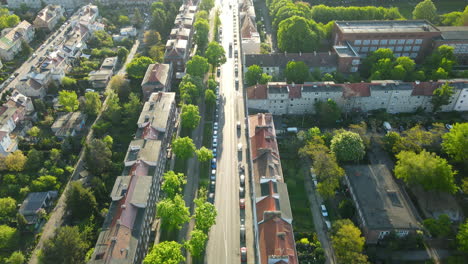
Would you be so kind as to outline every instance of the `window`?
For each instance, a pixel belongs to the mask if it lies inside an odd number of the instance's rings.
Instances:
[[[361,45],[362,41],[360,40],[355,40],[354,43],[354,45]]]
[[[379,40],[372,40],[372,45],[378,45],[379,44]]]
[[[282,104],[284,100],[281,100],[281,102]]]
[[[400,45],[405,43],[405,39],[398,39],[397,44],[401,44]]]
[[[383,45],[387,45],[388,41],[389,40],[384,39],[380,41],[380,44]]]
[[[381,231],[378,238],[381,239],[382,239],[391,232],[389,231]]]
[[[408,53],[403,53],[402,56],[409,57],[410,54]]]
[[[420,46],[414,46],[413,49],[413,51],[419,51],[420,50]]]
[[[414,40],[412,39],[408,39],[407,41],[406,39],[406,44],[413,44],[414,42]]]
[[[358,65],[360,61],[361,60],[356,59],[353,59],[352,61],[352,65]]]
[[[362,47],[361,51],[364,52],[368,52],[369,51],[369,47]]]
[[[410,51],[412,47],[410,46],[405,46],[404,49],[404,51]]]
[[[410,59],[411,58],[413,59],[417,57],[417,53],[411,53],[410,55]]]
[[[389,46],[391,47],[387,47],[392,51],[394,51],[395,48],[393,46]]]
[[[465,101],[461,100],[460,103],[463,103]]]
[[[396,40],[395,39],[391,39],[390,41],[389,39],[389,44],[392,45],[396,44]]]
[[[382,102],[381,105],[384,105],[384,102]]]
[[[416,39],[414,43],[417,44],[422,44],[423,40],[422,42],[422,39]]]
[[[315,95],[318,95],[318,92],[316,92]]]
[[[356,67],[351,67],[351,70],[349,71],[353,72],[357,72],[358,68]]]
[[[363,45],[369,45],[370,44],[370,40],[364,40],[363,43]]]
[[[370,51],[376,51],[377,49],[377,47],[373,46],[374,47],[370,47]]]
[[[403,47],[401,46],[396,46],[395,52],[396,51],[402,51],[403,49]]]
[[[388,91],[384,91],[384,93],[388,93]]]
[[[314,101],[317,102],[318,100],[318,98],[314,98]]]

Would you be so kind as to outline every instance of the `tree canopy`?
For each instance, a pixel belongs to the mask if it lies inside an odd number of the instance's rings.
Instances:
[[[453,159],[458,162],[468,161],[468,123],[456,123],[449,132],[443,135],[443,139],[442,146],[444,151]]]
[[[210,161],[213,157],[213,151],[203,146],[198,150],[196,150],[196,154],[199,162],[206,162]]]
[[[331,149],[337,156],[338,160],[345,161],[359,161],[364,157],[365,153],[365,147],[361,138],[359,134],[349,131],[345,131],[334,136],[331,142]]]
[[[305,53],[308,52],[312,52],[318,49],[320,39],[320,35],[315,32],[314,29],[318,29],[317,25],[314,21],[305,19],[307,18],[297,16],[293,16],[284,20],[279,23],[277,36],[278,42],[278,47],[281,51],[294,52],[301,52]]]
[[[214,0],[201,0],[200,5],[200,9],[203,10],[204,10],[209,12],[214,6]]]
[[[23,171],[25,167],[27,161],[27,157],[25,156],[21,150],[17,150],[7,155],[4,161],[6,168],[11,171],[17,171],[15,172]]]
[[[178,264],[185,261],[185,257],[183,256],[181,251],[182,245],[174,241],[163,241],[155,245],[149,253],[148,253],[143,261],[143,264],[158,264],[162,263],[167,264]]]
[[[190,215],[188,207],[186,207],[185,202],[180,194],[176,194],[173,199],[169,198],[162,200],[157,203],[157,216],[161,218],[164,226],[171,230],[177,229],[178,230],[182,228],[183,224],[190,220]]]
[[[180,194],[182,191],[182,187],[187,183],[186,178],[186,176],[182,173],[176,173],[173,171],[167,171],[163,176],[164,181],[162,185],[161,186],[161,190],[163,190],[166,195],[170,198],[174,198],[176,194]]]
[[[16,247],[18,242],[18,233],[16,229],[7,225],[0,225],[0,249],[12,249]]]
[[[305,82],[309,77],[309,67],[302,61],[289,61],[286,66],[285,73],[286,78],[289,83],[294,83],[301,84]]]
[[[73,112],[79,109],[79,104],[78,97],[75,91],[71,91],[63,90],[59,92],[59,96],[58,101],[65,111],[69,112]]]
[[[209,202],[202,200],[195,200],[196,206],[194,214],[195,222],[196,229],[198,229],[202,231],[207,234],[209,234],[208,233],[210,229],[216,222],[217,211],[214,205]]]
[[[96,47],[100,48],[105,47],[112,48],[114,44],[113,41],[112,36],[104,30],[98,30],[93,32],[93,35],[90,41],[91,47]]]
[[[437,14],[437,10],[434,4],[431,0],[425,0],[420,2],[415,6],[415,7],[412,14],[413,14],[413,19],[418,19],[427,20],[431,22],[433,22],[438,18]]]
[[[322,102],[324,101],[319,101],[315,103],[314,108],[315,106],[316,115],[321,125],[326,126],[331,126],[335,125],[337,121],[341,119],[341,110],[337,104],[331,99],[326,100],[328,101]]]
[[[365,239],[361,236],[361,232],[352,222],[347,219],[343,220],[339,220],[333,223],[333,229],[331,238],[333,247],[337,258],[339,263],[358,263],[363,264],[368,263],[367,256],[362,253],[364,247]]]
[[[196,128],[199,124],[201,117],[199,113],[199,111],[198,106],[190,104],[184,104],[182,107],[181,115],[182,127],[188,129],[192,130]]]
[[[206,73],[208,72],[209,68],[209,64],[207,59],[201,56],[197,55],[196,55],[192,57],[192,59],[187,62],[186,67],[186,73],[195,76],[203,78]]]
[[[82,182],[76,181],[71,183],[70,189],[68,191],[66,195],[66,205],[67,211],[71,212],[72,218],[76,220],[81,220],[89,218],[97,209],[97,204],[95,196],[90,188],[84,188]]]
[[[202,18],[199,19],[198,18],[194,24],[195,33],[196,32],[194,36],[194,40],[197,45],[199,49],[203,50],[208,43],[209,31],[209,25],[208,20],[206,20]]]
[[[457,186],[455,185],[454,178],[456,172],[452,170],[452,166],[444,159],[432,153],[427,152],[424,150],[418,154],[410,151],[403,151],[396,155],[397,161],[394,171],[397,178],[404,180],[406,184],[411,185],[419,184],[426,190],[433,190],[443,192],[453,193],[457,190]]]
[[[209,63],[214,67],[218,67],[226,62],[226,57],[224,48],[218,43],[214,41],[213,41],[209,43],[205,53],[205,57],[207,58]]]
[[[0,222],[3,223],[7,223],[11,221],[14,217],[16,215],[17,209],[16,210],[17,205],[16,200],[10,197],[3,197],[5,198],[0,198]]]
[[[260,66],[256,65],[250,65],[245,73],[245,80],[248,86],[251,86],[257,84],[265,84],[270,81],[272,77],[269,75],[265,73],[263,73],[263,71]]]
[[[201,257],[205,249],[206,242],[208,238],[207,234],[203,233],[203,231],[195,229],[191,233],[191,238],[185,243],[185,247],[189,250],[190,254],[195,257]]]
[[[127,72],[129,77],[135,79],[139,79],[143,78],[149,65],[155,62],[151,59],[151,58],[143,56],[135,58],[127,65]]]
[[[85,159],[86,163],[90,171],[96,175],[100,175],[108,169],[112,163],[111,156],[112,158],[112,152],[104,141],[100,139],[94,139],[86,146]]]
[[[54,264],[58,263],[69,264],[81,263],[84,259],[88,246],[84,240],[77,226],[72,227],[70,226],[65,226],[63,227],[59,227],[54,236],[45,242],[40,257],[41,263],[46,264]]]
[[[463,225],[462,223],[459,227],[459,230],[456,236],[457,241],[458,245],[458,249],[466,253],[468,253],[468,221],[467,219]]]
[[[453,87],[448,84],[448,82],[446,82],[446,83],[434,90],[433,95],[431,98],[431,102],[433,106],[433,111],[436,112],[440,110],[443,105],[446,105],[450,103],[451,98],[454,93]]]
[[[99,94],[96,92],[88,92],[85,94],[85,98],[84,109],[85,113],[91,116],[97,116],[101,108],[102,104]]]
[[[174,139],[172,142],[172,148],[174,153],[178,158],[185,159],[192,157],[196,149],[192,139],[189,137],[184,137],[180,138],[181,137]]]

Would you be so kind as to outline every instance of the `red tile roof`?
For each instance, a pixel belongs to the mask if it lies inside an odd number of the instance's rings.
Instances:
[[[420,96],[418,95],[427,96],[432,96],[435,89],[437,89],[441,84],[442,83],[432,82],[421,82],[417,83],[414,83],[414,86],[412,94],[414,96]]]
[[[344,98],[355,97],[367,97],[371,95],[371,93],[369,83],[347,83],[349,84],[344,84],[343,89],[343,96]]]
[[[258,223],[259,222],[263,221],[265,212],[279,211],[279,208],[276,208],[276,203],[275,198],[270,195],[256,203],[257,219]]]
[[[247,88],[247,93],[248,99],[267,99],[267,85],[255,85]]]
[[[301,98],[302,94],[301,96],[301,91],[302,85],[293,85],[295,86],[289,85],[289,98]]]
[[[259,224],[259,234],[261,262],[262,264],[273,263],[281,263],[281,257],[288,259],[288,264],[297,264],[298,262],[292,225],[282,219],[276,213],[272,213],[265,216],[264,222]],[[269,257],[271,257],[274,256],[278,258],[278,262],[269,262]]]

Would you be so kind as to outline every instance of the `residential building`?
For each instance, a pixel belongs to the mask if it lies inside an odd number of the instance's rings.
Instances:
[[[49,83],[47,74],[42,74],[34,72],[31,72],[29,75],[19,81],[18,82],[15,88],[16,89],[21,93],[28,97],[33,98],[42,98],[46,95],[47,91],[48,83]]]
[[[318,71],[322,73],[330,73],[335,71],[339,68],[338,63],[338,58],[337,53],[325,52],[303,53],[283,53],[261,54],[244,54],[244,72],[246,72],[249,66],[256,65],[261,67],[264,73],[266,73],[272,76],[282,76],[288,62],[293,61],[302,61],[308,66],[311,73]]]
[[[23,5],[27,6],[29,8],[34,9],[38,9],[42,8],[42,4],[53,5],[61,5],[63,8],[68,9],[74,9],[84,4],[90,1],[76,0],[44,0],[40,1],[34,0],[8,0],[6,1],[7,3],[9,8],[20,8],[22,4]]]
[[[450,103],[441,107],[441,111],[468,111],[468,80],[462,79],[440,80],[436,82],[402,82],[389,80],[385,81],[375,81],[368,83],[354,83],[336,84],[332,82],[316,82],[301,84],[288,84],[284,82],[271,82],[265,85],[255,85],[247,89],[248,107],[251,111],[269,112],[275,115],[315,113],[315,102],[331,99],[344,111],[360,111],[365,112],[380,109],[384,109],[390,113],[413,112],[419,109],[426,111],[432,111],[431,98],[434,90],[447,82],[454,88],[454,93],[450,99]]]
[[[159,196],[160,185],[166,164],[167,150],[170,144],[177,115],[175,97],[175,93],[158,92],[152,94],[144,106],[138,121],[138,129],[134,139],[130,144],[124,160],[125,167],[122,175],[117,177],[111,195],[111,204],[105,220],[89,264],[119,263],[138,264],[142,263],[149,247],[149,241],[152,234],[151,228],[155,213],[155,204]]]
[[[254,190],[253,194],[255,201],[253,210],[255,223],[254,228],[256,250],[259,256],[259,263],[264,264],[278,264],[282,263],[297,264],[298,262],[292,223],[292,215],[287,186],[284,182],[273,119],[272,114],[258,114],[249,116],[248,120],[249,124],[249,132],[250,152]]]
[[[37,28],[46,29],[51,31],[57,24],[62,18],[64,14],[64,12],[63,8],[59,5],[48,5],[40,11],[39,12],[36,17],[33,23],[34,26],[37,30]]]
[[[240,5],[240,34],[242,49],[242,54],[260,54],[260,49],[261,41],[259,32],[257,30],[257,26],[255,20],[256,16],[255,11],[253,4],[251,0],[244,0]]]
[[[184,72],[186,63],[189,59],[189,41],[182,39],[169,39],[166,44],[164,59],[164,63],[168,64],[172,64],[176,72]]]
[[[113,75],[113,70],[101,69],[96,71],[91,71],[89,74],[89,81],[90,81],[93,88],[97,89],[101,89],[105,88]]]
[[[434,49],[442,45],[446,45],[454,47],[454,53],[456,57],[458,65],[457,66],[465,70],[468,65],[468,27],[464,26],[454,27],[455,26],[443,27],[441,26],[437,28],[441,31],[441,37],[434,39]]]
[[[172,64],[162,64],[156,63],[158,64],[151,64],[149,65],[141,84],[144,97],[147,98],[154,92],[162,91],[164,92],[172,90],[171,89]]]
[[[24,20],[18,24],[18,25],[11,29],[4,29],[2,32],[2,36],[0,39],[0,57],[4,60],[8,61],[13,59],[16,54],[22,50],[22,43],[23,41],[27,43],[31,42],[34,37],[34,29],[32,25],[28,22]]]
[[[415,208],[411,206],[405,195],[401,192],[400,188],[394,180],[392,174],[385,165],[381,164],[375,165],[361,165],[345,166],[346,175],[345,180],[352,198],[355,204],[360,226],[366,239],[366,243],[375,244],[391,232],[395,232],[398,236],[402,237],[415,232],[421,229],[414,212]]]
[[[31,98],[28,97],[21,93],[17,90],[12,90],[11,95],[7,97],[7,102],[4,104],[9,107],[13,107],[24,108],[25,110],[25,115],[28,115],[33,113],[34,111],[34,107]]]
[[[86,121],[86,115],[79,111],[75,112],[65,113],[59,116],[52,125],[51,128],[52,131],[58,139],[62,140],[68,137],[73,137],[84,129]]]
[[[131,27],[125,27],[120,29],[120,35],[126,37],[135,37],[137,34],[137,29],[135,27],[129,26]]]
[[[106,57],[101,65],[100,69],[103,70],[109,70],[114,71],[117,64],[118,58],[119,57]]]
[[[420,62],[427,54],[431,52],[432,48],[433,39],[440,37],[441,33],[439,29],[427,21],[423,20],[395,20],[393,21],[336,21],[334,25],[332,36],[334,45],[351,45],[357,53],[365,57],[371,52],[381,48],[388,48],[392,50],[397,57],[402,56],[406,56]]]
[[[20,207],[19,212],[26,220],[27,225],[30,225],[35,230],[39,229],[42,224],[46,222],[45,214],[52,208],[54,202],[58,195],[58,191],[49,191],[45,192],[35,192],[29,193],[23,202]],[[43,210],[43,215],[41,218],[40,211]]]

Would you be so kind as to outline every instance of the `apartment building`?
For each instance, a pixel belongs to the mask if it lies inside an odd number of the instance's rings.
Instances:
[[[17,137],[14,132],[17,128],[20,123],[24,120],[27,113],[33,109],[31,101],[17,91],[13,91],[13,93],[7,101],[7,102],[0,106],[0,155],[5,156],[14,151],[18,149],[18,142]]]
[[[462,79],[453,80],[440,80],[436,82],[402,82],[389,80],[385,81],[375,81],[368,83],[354,83],[336,84],[332,82],[317,82],[301,84],[288,84],[284,82],[271,82],[265,85],[255,85],[247,89],[248,107],[251,111],[269,112],[275,115],[315,113],[315,102],[331,99],[344,111],[361,111],[365,112],[380,109],[384,109],[390,113],[413,112],[419,108],[426,111],[432,111],[431,98],[434,90],[447,82],[454,88],[454,92],[448,105],[442,106],[441,111],[468,111],[468,80]]]
[[[42,4],[51,5],[59,5],[66,9],[73,9],[82,5],[86,3],[89,3],[91,1],[79,0],[44,0],[40,1],[34,0],[6,0],[7,4],[9,8],[19,8],[23,5],[28,6],[26,7],[34,9],[38,9],[42,8]]]
[[[185,71],[185,63],[189,60],[190,56],[190,51],[192,46],[192,42],[193,26],[195,19],[195,13],[197,9],[197,5],[193,5],[189,2],[185,3],[179,8],[179,12],[175,19],[174,23],[174,27],[171,31],[169,39],[167,40],[165,48],[164,61],[165,64],[171,64],[173,68],[173,74],[179,75]]]
[[[241,22],[240,27],[240,34],[242,49],[242,54],[259,54],[260,50],[261,42],[260,35],[257,29],[255,9],[251,0],[245,0],[240,3],[240,10],[239,17],[240,17],[239,21]]]
[[[2,36],[0,39],[0,55],[1,59],[9,61],[13,59],[15,55],[19,53],[22,49],[22,43],[23,41],[27,43],[31,42],[33,40],[35,31],[32,25],[28,22],[24,20],[17,25],[13,28],[7,29],[2,30]]]
[[[454,27],[448,26],[450,27],[438,27],[441,32],[441,36],[434,40],[434,49],[442,45],[446,45],[454,47],[454,53],[456,57],[459,66],[466,67],[468,64],[468,27],[464,26]]]
[[[166,151],[169,146],[177,114],[175,98],[175,93],[168,93],[160,92],[152,94],[144,106],[137,123],[138,127],[134,140],[131,141],[124,160],[125,167],[122,175],[117,177],[111,195],[111,204],[89,264],[120,263],[141,264],[148,250],[151,233],[151,227],[155,214],[155,204],[159,196],[160,184],[165,167],[167,155]]]
[[[48,5],[40,11],[39,12],[36,17],[33,23],[33,24],[36,29],[40,28],[42,29],[46,29],[50,31],[54,28],[63,16],[64,12],[63,8],[59,5]]]
[[[375,244],[391,232],[395,232],[397,236],[402,237],[411,233],[415,233],[422,228],[418,222],[411,206],[405,195],[401,192],[400,188],[395,182],[391,173],[385,165],[380,164],[376,165],[363,165],[345,166],[346,175],[345,180],[357,210],[359,223],[368,244]]]
[[[150,64],[148,67],[144,77],[141,84],[142,89],[144,97],[147,98],[154,92],[162,91],[164,92],[172,90],[171,89],[172,64],[162,64],[156,63],[158,64]]]
[[[254,227],[257,250],[261,264],[277,264],[282,263],[297,264],[298,262],[292,225],[292,215],[287,186],[284,182],[273,119],[272,114],[256,114],[248,117],[249,127],[250,155],[251,159],[254,190],[253,194],[255,201],[253,210],[256,223]]]

